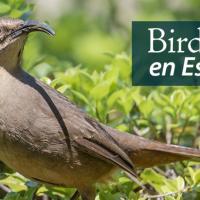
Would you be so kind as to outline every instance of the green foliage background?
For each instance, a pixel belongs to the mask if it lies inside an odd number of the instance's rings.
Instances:
[[[23,67],[30,73],[39,78],[68,97],[88,113],[102,122],[123,131],[134,132],[144,137],[170,143],[194,147],[200,147],[200,128],[199,124],[200,108],[200,87],[131,87],[130,29],[117,22],[116,15],[116,3],[110,0],[107,15],[93,17],[89,16],[86,9],[82,9],[83,2],[76,0],[77,6],[65,13],[51,24],[57,32],[56,38],[51,38],[37,34],[31,35],[25,49]],[[147,169],[139,169],[140,180],[142,187],[131,181],[127,175],[121,171],[115,173],[109,183],[104,185],[97,185],[98,194],[96,199],[105,200],[115,200],[126,199],[135,200],[154,199],[177,200],[186,199],[200,200],[200,169],[198,163],[190,162],[181,162],[175,164]],[[7,200],[18,200],[45,199],[60,200],[69,199],[75,189],[70,189],[46,186],[31,181],[1,164],[0,183],[0,198]],[[139,4],[140,11],[136,19],[148,20],[183,19],[199,19],[199,1],[183,1],[183,8],[179,7],[171,8],[168,1],[150,0],[151,1],[141,0]],[[0,16],[9,16],[22,19],[35,18],[33,10],[35,6],[22,0],[1,0],[0,5]]]

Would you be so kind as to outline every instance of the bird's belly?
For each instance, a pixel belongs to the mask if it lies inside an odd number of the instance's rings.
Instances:
[[[17,141],[7,140],[0,140],[0,160],[4,162],[7,166],[25,176],[42,182],[51,184],[56,185],[61,185],[69,187],[78,187],[86,183],[91,184],[96,182],[107,174],[113,169],[112,165],[98,159],[91,157],[86,154],[79,152],[78,155],[70,160],[66,160],[60,157],[56,157],[50,154],[46,154],[35,150],[30,148],[29,146],[23,145]]]
[[[49,183],[49,184],[64,185],[72,186],[74,185],[72,176],[70,177],[71,175],[68,171],[66,167],[67,163],[65,164],[64,165],[63,161],[53,160],[44,155],[42,155],[37,152],[35,152],[22,147],[18,147],[11,145],[6,144],[6,146],[2,145],[1,144],[0,151],[0,160],[13,170],[18,172],[26,177],[38,180]],[[61,172],[65,173],[65,177]]]

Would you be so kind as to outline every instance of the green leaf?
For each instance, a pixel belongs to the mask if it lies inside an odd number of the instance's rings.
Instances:
[[[10,5],[0,2],[0,14],[4,14],[8,13],[11,9]]]
[[[96,100],[101,100],[101,99],[106,97],[108,95],[110,88],[111,83],[109,81],[105,81],[103,82],[102,82],[98,84],[91,90],[90,95]]]
[[[47,84],[50,85],[51,83],[51,79],[50,79],[47,77],[42,77],[41,80],[42,81]]]
[[[80,71],[79,73],[79,77],[81,85],[80,84],[81,88],[82,88],[86,91],[89,92],[94,86],[94,82],[92,78],[88,73],[84,71]]]
[[[146,100],[142,102],[141,102],[139,106],[141,111],[144,115],[144,116],[149,117],[150,117],[151,114],[155,107],[154,105],[155,105],[153,101],[149,99],[147,100]]]
[[[175,179],[168,179],[165,177],[159,174],[152,169],[145,169],[141,176],[145,182],[146,182],[153,186],[159,193],[164,194],[172,192],[179,192],[183,190],[185,185],[184,179],[182,177],[178,177]]]
[[[117,91],[113,92],[115,93],[111,93],[113,94],[109,96],[107,100],[107,103],[109,107],[110,108],[114,107],[113,106],[119,98],[123,97],[125,93],[124,90],[119,90]]]
[[[176,200],[176,198],[172,196],[167,196],[166,195],[165,200]]]
[[[89,103],[88,99],[81,93],[77,91],[73,90],[70,91],[75,95],[75,96],[78,100],[82,101],[84,104],[88,105]]]
[[[186,98],[186,97],[185,93],[181,90],[177,90],[173,92],[171,96],[171,99],[170,99],[172,103],[176,106],[180,106],[184,101]]]
[[[12,191],[17,192],[24,190],[28,189],[27,188],[27,186],[25,184],[25,180],[23,181],[17,178],[17,176],[13,175],[11,175],[5,178],[0,180],[0,183],[5,185],[9,187]]]
[[[117,126],[116,129],[120,130],[120,131],[124,132],[128,131],[128,126],[125,124],[121,124]]]
[[[62,85],[62,86],[57,88],[57,90],[61,93],[66,93],[64,92],[70,88],[70,85],[64,84],[66,85]]]
[[[196,184],[200,183],[200,169],[196,170],[195,169],[194,176],[194,183]]]
[[[15,18],[20,18],[24,13],[24,11],[18,10],[12,10],[10,14],[10,17]]]
[[[4,200],[24,200],[19,196],[21,196],[20,193],[10,192],[12,193],[8,193],[4,198]]]

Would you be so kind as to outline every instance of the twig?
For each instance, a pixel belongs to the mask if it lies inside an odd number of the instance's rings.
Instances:
[[[9,188],[1,184],[0,185],[0,189],[7,193],[10,193],[11,191]]]
[[[69,199],[72,200],[78,200],[78,199],[80,195],[79,191],[78,190],[76,191],[75,192],[71,198]]]
[[[47,195],[43,195],[42,200],[49,200],[49,197]]]
[[[143,189],[146,189],[144,185],[135,177],[130,174],[131,173],[125,172],[126,175],[133,181],[137,184]]]
[[[174,195],[180,192],[171,192],[167,193],[158,195],[144,195],[144,198],[150,199],[161,198],[172,195]]]
[[[183,135],[186,129],[189,122],[189,118],[187,118],[181,131],[178,138],[178,145],[180,142],[181,136]]]
[[[162,175],[166,177],[167,177],[166,172],[162,170],[158,167],[153,167],[153,169]]]
[[[172,138],[171,125],[171,120],[168,118],[166,118],[166,140],[167,144],[171,144]]]
[[[144,193],[144,198],[150,199],[161,198],[172,195],[176,195],[176,194],[185,192],[189,190],[189,186],[188,188],[184,188],[183,190],[175,192],[169,192],[164,194],[154,195],[145,195]]]

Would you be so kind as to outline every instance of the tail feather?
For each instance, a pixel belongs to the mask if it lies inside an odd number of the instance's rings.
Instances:
[[[191,160],[200,161],[200,150],[196,149],[179,146],[175,145],[171,145],[147,140],[147,142],[144,148],[141,149],[140,155],[136,156],[136,161],[140,167],[149,167],[157,165],[161,165],[179,161],[186,160]],[[146,158],[142,161],[138,160],[141,158]],[[134,161],[134,151],[133,153],[133,157],[131,156]]]
[[[147,145],[147,150],[150,150],[162,152],[176,155],[185,157],[191,159],[195,159],[200,160],[200,150],[192,148],[185,147],[176,145],[171,145],[163,143],[158,142],[154,142],[150,141],[152,142]]]
[[[200,150],[196,149],[179,146],[175,145],[171,145],[154,141],[153,141],[137,136],[126,133],[122,133],[111,128],[107,128],[108,132],[114,137],[119,144],[129,156],[132,161],[135,165],[137,167],[150,167],[158,165],[161,165],[173,162],[185,160],[191,160],[200,161]]]

